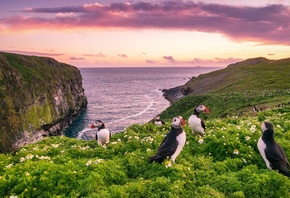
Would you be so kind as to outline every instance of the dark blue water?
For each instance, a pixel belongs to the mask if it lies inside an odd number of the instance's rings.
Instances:
[[[139,123],[142,124],[147,122],[167,108],[171,104],[162,97],[162,89],[167,89],[184,84],[191,78],[220,68],[209,68],[198,67],[194,68],[79,68],[83,78],[83,86],[85,90],[85,94],[88,100],[88,105],[86,110],[79,116],[77,120],[70,125],[65,131],[65,135],[71,137],[75,137],[83,139],[90,139],[94,137],[95,131],[90,130],[89,126],[95,119],[101,119],[106,125],[106,127],[114,133],[123,131],[126,127],[135,123]]]

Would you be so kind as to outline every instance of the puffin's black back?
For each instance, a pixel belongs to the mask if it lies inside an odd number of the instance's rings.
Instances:
[[[149,163],[156,162],[161,163],[166,159],[164,158],[169,157],[174,154],[178,145],[176,138],[179,134],[183,132],[183,129],[181,128],[175,128],[171,127],[171,130],[163,140],[154,156],[149,157]]]
[[[262,140],[266,143],[266,147],[265,152],[266,157],[270,163],[270,165],[273,170],[278,170],[278,172],[287,176],[290,177],[290,173],[289,170],[290,166],[288,160],[284,151],[280,145],[274,140],[274,130],[271,128],[264,131],[262,136]]]

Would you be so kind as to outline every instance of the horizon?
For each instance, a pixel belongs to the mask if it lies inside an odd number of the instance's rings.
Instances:
[[[50,57],[60,62],[70,64],[79,68],[90,67],[106,68],[121,67],[225,67],[230,64],[253,58],[262,57],[272,60],[290,58],[290,28],[289,24],[290,18],[289,12],[290,0],[273,0],[257,1],[247,0],[240,2],[228,0],[215,0],[193,1],[189,0],[175,1],[147,0],[143,1],[135,0],[128,1],[122,0],[101,0],[97,1],[89,0],[82,1],[72,0],[68,2],[54,0],[46,1],[23,0],[19,2],[1,0],[0,15],[0,39],[1,47],[0,51],[19,54]]]

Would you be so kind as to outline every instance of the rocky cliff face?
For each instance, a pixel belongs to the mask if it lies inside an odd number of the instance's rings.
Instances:
[[[73,66],[58,62],[52,58],[29,56],[20,55],[0,52],[0,152],[7,152],[13,150],[13,148],[40,140],[46,136],[61,135],[65,127],[74,120],[87,105],[87,100],[84,94],[84,90],[82,86],[82,78],[79,70]]]

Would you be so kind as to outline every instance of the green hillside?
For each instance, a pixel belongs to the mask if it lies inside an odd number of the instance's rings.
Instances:
[[[179,114],[187,117],[193,113],[193,108],[197,105],[201,103],[207,106],[211,109],[212,113],[205,116],[209,118],[222,118],[230,116],[255,116],[257,113],[253,111],[253,107],[255,107],[260,111],[285,106],[290,106],[290,82],[289,78],[290,74],[290,59],[285,59],[273,61],[263,58],[257,58],[253,59],[249,59],[245,61],[230,65],[223,69],[200,75],[197,77],[192,79],[184,85],[173,89],[174,92],[168,91],[169,95],[174,95],[178,91],[187,96],[181,99],[180,99],[163,112],[162,111],[161,117],[166,120],[171,120],[172,115]]]
[[[256,59],[251,59],[230,65],[224,69],[219,70],[198,76],[197,78],[194,78],[184,85],[181,89],[189,95],[196,94],[220,93],[241,92],[250,90],[253,91],[259,91],[267,89],[284,90],[290,88],[290,82],[289,78],[290,70],[290,59],[275,60],[270,60],[263,58],[254,58]]]
[[[95,140],[81,140],[64,137],[48,137],[38,143],[27,145],[14,154],[0,154],[0,197],[106,197],[126,198],[137,197],[154,197],[158,198],[195,197],[201,198],[218,197],[242,198],[251,197],[290,197],[290,179],[276,171],[268,170],[257,148],[257,142],[261,135],[261,123],[266,120],[272,122],[275,128],[275,138],[290,160],[290,92],[289,79],[289,60],[273,61],[260,58],[237,63],[221,70],[198,76],[185,85],[188,95],[174,103],[159,116],[166,121],[166,125],[157,127],[151,123],[130,126],[124,132],[113,135],[107,148],[100,147]],[[206,125],[206,133],[204,137],[197,136],[193,137],[188,124],[184,127],[187,137],[187,142],[174,164],[168,160],[161,164],[148,164],[148,157],[154,155],[163,139],[170,129],[170,122],[173,116],[181,115],[187,120],[192,113],[195,106],[202,103],[211,109],[211,113],[201,115]],[[197,85],[202,85],[203,90],[197,90]],[[253,106],[257,107],[259,111],[253,111]],[[190,85],[192,93],[186,87]]]
[[[206,136],[202,139],[198,136],[193,137],[188,126],[184,128],[187,134],[187,143],[174,164],[167,161],[161,164],[148,164],[148,157],[155,153],[160,143],[171,127],[168,122],[165,127],[157,127],[150,123],[143,125],[134,125],[126,129],[126,131],[112,136],[110,143],[106,149],[97,145],[96,141],[92,140],[88,141],[62,137],[53,137],[47,138],[35,144],[28,145],[22,148],[14,155],[8,155],[0,154],[0,197],[16,196],[21,197],[126,197],[220,197],[290,197],[290,180],[277,172],[268,170],[257,148],[257,141],[261,134],[260,126],[262,121],[269,120],[274,124],[276,141],[284,148],[286,155],[290,157],[290,108],[285,107],[269,111],[259,112],[257,116],[251,117],[238,117],[218,119],[209,119],[205,121],[207,128]]]

